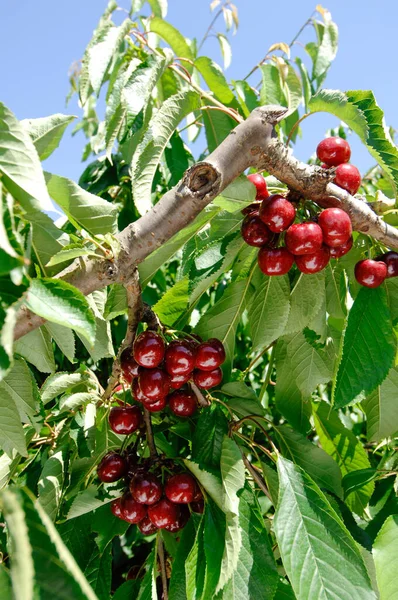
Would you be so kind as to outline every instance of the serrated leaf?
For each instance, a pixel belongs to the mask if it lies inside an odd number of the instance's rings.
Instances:
[[[204,543],[203,539],[204,525],[203,517],[199,523],[193,545],[187,557],[185,564],[185,570],[186,588],[187,600],[195,600],[202,596],[204,585],[206,562],[204,551]]]
[[[173,566],[171,574],[169,592],[170,598],[175,598],[175,600],[186,600],[186,584],[185,563],[194,542],[196,530],[195,529],[195,522],[193,518],[191,518],[183,529],[178,546],[176,556],[173,562]]]
[[[262,75],[262,86],[260,92],[260,101],[262,105],[271,104],[286,106],[287,104],[286,98],[282,87],[280,75],[278,68],[276,66],[269,64],[264,64],[260,67]]]
[[[61,499],[62,489],[64,477],[64,462],[61,450],[48,457],[45,463],[38,482],[38,498],[41,505],[53,522],[55,521],[58,511]]]
[[[398,581],[396,576],[398,565],[398,515],[390,515],[384,523],[375,541],[372,553],[375,561],[376,573],[377,582],[380,594],[380,600],[396,600],[398,597]]]
[[[220,465],[224,491],[224,498],[223,503],[231,513],[238,514],[239,499],[237,493],[243,488],[245,480],[245,469],[241,453],[235,441],[225,435],[222,444]]]
[[[87,380],[88,377],[79,372],[72,373],[64,372],[59,372],[48,377],[43,384],[41,390],[42,401],[45,404],[49,402],[58,396],[71,390],[75,387],[80,385]]]
[[[15,352],[23,357],[40,371],[46,373],[50,373],[54,372],[56,368],[53,350],[51,342],[51,338],[48,332],[43,326],[26,334],[15,343],[14,348]]]
[[[168,290],[152,308],[162,323],[170,327],[172,326],[185,311],[188,307],[189,297],[189,282],[188,278],[184,277]]]
[[[65,247],[54,255],[45,266],[50,267],[79,257],[86,256],[91,256],[99,258],[103,258],[92,250],[85,248],[80,245],[76,244],[70,244],[66,247]]]
[[[339,408],[350,404],[359,394],[372,392],[385,378],[393,363],[396,347],[396,337],[393,331],[386,293],[382,287],[374,289],[362,288],[359,292],[349,313],[346,331],[344,336],[342,356],[333,391],[334,405]]]
[[[86,578],[99,600],[109,600],[111,592],[112,570],[112,549],[111,545],[109,545],[101,554],[97,546],[93,551],[92,555],[88,564],[84,572]]]
[[[362,401],[362,405],[365,411],[367,419],[367,436],[369,441],[379,441],[385,438],[394,436],[398,429],[398,413],[397,408],[398,386],[398,367],[394,367],[389,372],[384,382],[372,392]]]
[[[114,284],[108,287],[108,291],[107,298],[104,310],[104,319],[111,320],[127,312],[127,295],[126,290],[124,286],[120,284]]]
[[[319,82],[323,81],[324,77],[335,57],[337,53],[338,43],[338,30],[337,25],[333,22],[329,11],[324,10],[322,15],[324,20],[322,39],[317,52],[316,57],[313,63],[313,68],[312,77],[319,80]]]
[[[216,587],[218,583],[225,543],[226,518],[224,513],[209,499],[205,506],[205,511],[203,519],[204,526],[203,539],[203,545],[206,564],[204,587],[202,598],[213,598]]]
[[[325,270],[326,305],[327,311],[332,317],[339,319],[344,319],[347,311],[345,303],[346,299],[347,290],[344,271],[340,263],[333,266],[329,263]]]
[[[78,117],[71,115],[55,114],[48,117],[22,120],[21,123],[30,136],[35,146],[40,159],[42,161],[49,157],[59,145],[65,130],[69,123],[70,123]]]
[[[195,62],[195,66],[202,76],[210,90],[218,100],[227,105],[233,103],[235,99],[234,95],[227,82],[220,66],[209,58],[204,56],[196,59]]]
[[[223,412],[220,407],[215,404],[210,407],[202,410],[196,424],[192,440],[192,457],[195,462],[204,467],[219,468],[220,466],[221,452],[223,440],[228,431],[228,422]]]
[[[290,300],[291,306],[287,325],[284,333],[289,334],[301,331],[305,327],[310,323],[313,318],[317,315],[325,296],[325,274],[324,271],[311,275],[300,275],[292,291]]]
[[[110,487],[108,486],[106,490],[99,490],[97,484],[92,484],[83,491],[78,494],[74,499],[70,507],[67,516],[67,520],[72,519],[91,512],[114,500],[122,495],[122,489],[115,487],[115,483]]]
[[[13,398],[9,392],[4,389],[2,389],[0,393],[0,419],[1,423],[0,434],[0,445],[3,451],[11,458],[13,457],[13,452],[14,450],[23,456],[28,456],[24,433],[19,412]]]
[[[53,323],[48,322],[44,326],[62,352],[72,364],[75,362],[75,339],[73,331],[63,326]]]
[[[34,414],[38,412],[39,405],[38,401],[39,397],[36,384],[33,375],[25,361],[20,358],[15,358],[13,366],[5,378],[0,382],[0,399],[3,393],[10,396],[18,409],[21,419],[26,421],[28,417],[32,418]]]
[[[69,244],[70,238],[68,234],[57,227],[50,217],[47,214],[36,211],[26,213],[26,218],[32,225],[32,243],[33,249],[39,260],[45,266],[53,255],[61,251],[64,246]]]
[[[171,48],[176,56],[186,58],[193,62],[194,58],[191,49],[184,37],[175,27],[158,16],[156,16],[150,20],[150,31],[155,33],[161,37]],[[188,63],[184,61],[183,64],[190,74],[192,72],[192,66]]]
[[[279,457],[277,464],[279,477],[279,501],[274,520],[274,529],[285,570],[288,576],[298,600],[367,600],[375,600],[376,596],[373,591],[362,558],[354,541],[342,522],[330,505],[325,496],[307,474],[288,460]]]
[[[90,344],[93,344],[95,339],[95,322],[93,314],[85,297],[78,289],[71,285],[60,280],[54,280],[47,278],[32,280],[26,297],[25,302],[29,309],[36,314],[48,320],[75,330],[88,340]]]
[[[342,482],[345,497],[358,490],[363,487],[377,478],[378,474],[377,469],[371,468],[364,468],[356,471],[352,471],[346,474],[343,479]]]
[[[236,213],[248,205],[254,202],[256,193],[255,188],[245,176],[239,176],[229,185],[213,200],[213,204],[228,212]]]
[[[314,405],[314,416],[315,426],[322,448],[331,456],[332,456],[339,466],[343,477],[349,473],[371,467],[370,463],[365,450],[354,434],[343,426],[336,412],[332,410],[330,406],[323,402]],[[346,499],[346,503],[349,508],[358,515],[362,515],[374,490],[374,483],[370,482],[359,490],[355,492]]]
[[[288,109],[284,116],[285,119],[294,113],[300,105],[302,101],[302,87],[301,82],[299,78],[296,73],[295,69],[291,65],[287,65],[287,71],[286,78],[284,84],[286,92],[285,93],[287,101]]]

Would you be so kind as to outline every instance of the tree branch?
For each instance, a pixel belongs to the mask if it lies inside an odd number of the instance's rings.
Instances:
[[[285,108],[271,105],[255,109],[247,119],[236,127],[229,135],[209,156],[206,161],[200,162],[188,169],[180,183],[166,193],[154,207],[137,221],[129,225],[117,236],[121,246],[121,252],[116,260],[101,260],[84,257],[76,260],[57,276],[78,288],[85,295],[114,283],[125,284],[138,264],[187,225],[238,176],[249,167],[266,170],[303,197],[310,198],[321,206],[339,206],[349,214],[356,230],[370,235],[392,248],[398,248],[398,230],[387,224],[363,201],[353,197],[332,183],[334,171],[299,162],[285,145],[275,137],[274,125],[281,120],[286,112]],[[15,340],[43,324],[45,320],[23,307],[18,314],[14,335]]]

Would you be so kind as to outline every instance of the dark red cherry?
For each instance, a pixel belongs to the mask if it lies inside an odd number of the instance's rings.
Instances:
[[[387,276],[387,267],[384,262],[366,259],[357,263],[355,267],[355,276],[357,281],[363,286],[371,288],[376,288],[382,284]]]
[[[128,466],[126,461],[119,453],[111,452],[106,455],[102,459],[97,468],[97,473],[100,480],[104,482],[114,482],[122,478],[126,474]]]
[[[152,523],[159,529],[165,528],[166,526],[170,526],[174,524],[178,521],[180,514],[180,508],[176,503],[170,502],[167,498],[163,498],[156,504],[148,507],[148,516]]]
[[[195,494],[193,500],[193,502],[198,502],[202,500],[203,500],[203,495],[201,490],[198,484],[199,483],[196,483],[196,487]]]
[[[139,384],[139,379],[135,378],[132,383],[132,394],[134,399],[138,402],[143,402],[143,400],[148,400],[142,392],[142,391]]]
[[[268,199],[262,202],[259,214],[260,218],[269,228],[273,233],[280,233],[286,230],[294,221],[296,214],[296,210],[292,203],[282,196],[275,194]]]
[[[162,362],[165,352],[165,344],[163,338],[153,331],[148,330],[138,335],[134,342],[133,351],[133,355],[137,363],[141,366],[147,368],[155,368]]]
[[[185,375],[191,372],[195,365],[195,354],[190,342],[182,340],[184,341],[172,341],[168,346],[165,353],[165,364],[167,372],[171,375]]]
[[[221,368],[219,367],[211,371],[205,371],[198,369],[195,370],[193,376],[194,383],[201,389],[209,389],[214,387],[220,384],[222,380],[223,376]]]
[[[296,255],[312,254],[321,248],[323,241],[323,237],[322,230],[318,224],[311,222],[305,222],[291,225],[286,232],[285,241],[287,249],[293,254]]]
[[[257,202],[252,203],[246,207],[241,210],[241,214],[245,216],[248,215],[253,214],[257,214],[258,216],[260,206],[260,202],[257,201]]]
[[[380,260],[386,264],[387,268],[387,278],[395,277],[398,276],[398,253],[393,251],[389,251],[376,259],[378,261]]]
[[[328,208],[322,211],[319,216],[318,223],[322,230],[324,242],[328,247],[339,247],[346,243],[350,239],[352,232],[352,226],[350,217],[346,212],[338,208]]]
[[[330,246],[330,257],[336,259],[341,257],[348,253],[351,249],[353,245],[353,239],[351,236],[346,243],[338,247],[332,248]]]
[[[324,245],[317,251],[313,254],[307,255],[296,256],[295,261],[298,268],[301,272],[307,274],[311,274],[316,273],[324,269],[328,263],[330,259],[330,251],[328,247]]]
[[[273,276],[283,275],[287,273],[294,263],[294,257],[286,248],[282,247],[274,249],[264,247],[260,249],[258,256],[258,264],[261,271],[266,275]]]
[[[141,412],[138,406],[127,406],[125,407],[112,407],[109,416],[109,422],[112,430],[118,434],[129,435],[138,429],[141,423]]]
[[[126,348],[123,352],[121,356],[121,365],[123,376],[125,381],[131,384],[134,378],[138,376],[138,370],[139,366],[132,354],[132,348]]]
[[[323,140],[318,144],[316,152],[318,159],[329,167],[337,166],[343,163],[347,163],[350,159],[351,153],[350,147],[347,141],[339,137],[330,137]]]
[[[189,391],[179,390],[172,393],[168,396],[168,401],[170,409],[175,415],[182,417],[188,417],[192,416],[195,412],[197,407],[196,397]]]
[[[170,375],[169,378],[170,383],[170,387],[174,389],[179,389],[190,380],[192,376],[192,372],[190,372],[183,375]]]
[[[193,512],[201,514],[204,512],[204,500],[201,500],[197,501],[193,501],[190,505],[191,508]]]
[[[224,346],[219,340],[213,338],[200,344],[196,352],[195,367],[204,371],[212,371],[223,364],[226,356]]]
[[[348,164],[340,164],[336,169],[334,183],[340,187],[346,190],[352,195],[356,194],[361,184],[361,176],[359,171],[354,165]]]
[[[169,478],[165,487],[165,494],[170,501],[180,504],[187,504],[193,501],[196,491],[197,486],[196,481],[190,473],[180,473]]]
[[[267,188],[266,181],[262,175],[258,173],[254,174],[249,174],[247,177],[249,181],[255,185],[256,189],[256,200],[262,200],[268,198],[269,194]]]
[[[146,506],[135,501],[132,496],[129,492],[124,494],[121,500],[121,512],[122,518],[126,521],[130,523],[138,523],[146,517],[147,511]]]
[[[121,498],[117,498],[117,499],[112,501],[110,507],[113,514],[113,515],[121,519],[123,518],[122,515]]]
[[[174,533],[184,528],[190,517],[190,512],[187,506],[181,504],[180,509],[180,514],[176,522],[172,524],[165,527],[166,530],[172,533]]]
[[[242,223],[241,230],[241,234],[244,240],[249,246],[260,247],[268,243],[273,237],[272,233],[268,227],[262,221],[257,214],[252,213],[246,216]]]
[[[147,515],[143,520],[138,523],[138,527],[142,534],[146,536],[152,535],[156,533],[158,529],[151,521]]]
[[[165,409],[165,408],[167,404],[167,396],[165,396],[155,401],[144,399],[142,403],[145,408],[150,412],[158,412]]]
[[[162,495],[162,484],[156,476],[150,473],[139,474],[134,477],[130,483],[130,492],[135,501],[141,504],[152,505],[159,501]]]
[[[154,402],[163,398],[168,394],[170,387],[170,382],[167,373],[159,368],[153,368],[151,369],[144,369],[140,370],[139,378],[138,379],[140,388],[142,393],[146,398],[147,403],[152,401]]]

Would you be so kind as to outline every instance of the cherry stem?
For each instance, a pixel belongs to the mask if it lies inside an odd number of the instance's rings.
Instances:
[[[144,421],[146,429],[146,434],[147,442],[151,459],[155,458],[158,454],[154,440],[152,425],[151,416],[150,412],[144,407],[143,411],[144,413]]]
[[[236,430],[247,420],[251,421],[259,427],[264,434],[271,446],[274,452],[278,454],[278,451],[271,438],[266,430],[256,419],[262,419],[269,423],[269,420],[263,417],[256,415],[248,415],[233,423],[232,429]]]
[[[289,135],[286,142],[286,146],[289,146],[292,136],[295,131],[300,124],[301,122],[314,113],[305,113],[301,118],[296,121],[289,133]]]
[[[211,404],[210,403],[203,395],[201,391],[196,385],[193,381],[191,383],[190,381],[191,388],[195,395],[200,406],[203,407],[207,407]]]
[[[167,576],[166,565],[165,552],[163,542],[161,535],[161,531],[159,531],[157,537],[157,551],[160,565],[162,585],[163,591],[163,600],[168,600],[168,587]]]

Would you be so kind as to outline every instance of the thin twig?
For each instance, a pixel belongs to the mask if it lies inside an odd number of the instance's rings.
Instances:
[[[207,407],[211,404],[210,403],[203,395],[201,391],[196,385],[193,381],[190,384],[191,388],[195,395],[200,406],[203,407]]]
[[[151,458],[155,458],[157,455],[157,450],[155,445],[150,412],[145,408],[143,409],[144,415],[144,423],[145,423],[147,443],[148,445]]]
[[[157,550],[159,559],[161,574],[163,593],[163,600],[168,600],[168,587],[167,576],[166,565],[165,552],[162,538],[161,537],[161,532],[159,530],[157,540]]]
[[[247,469],[251,474],[253,478],[259,486],[260,488],[267,497],[272,501],[271,496],[265,483],[261,476],[257,473],[246,456],[242,450],[241,451],[243,461]]]

